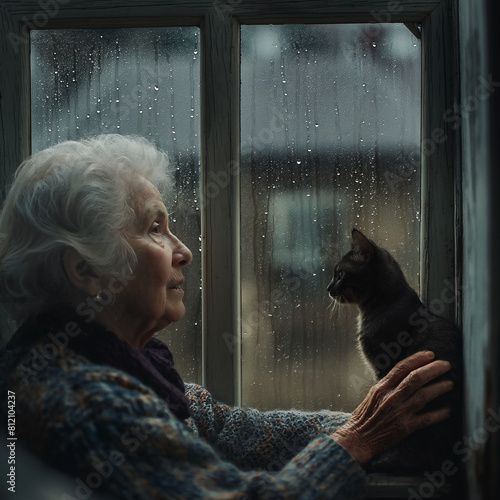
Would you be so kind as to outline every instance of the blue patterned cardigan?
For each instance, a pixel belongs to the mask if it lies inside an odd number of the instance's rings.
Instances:
[[[16,432],[22,442],[47,464],[64,472],[74,479],[75,489],[68,498],[79,498],[94,491],[124,500],[181,499],[336,499],[340,500],[364,498],[366,479],[364,471],[345,449],[328,436],[345,422],[349,415],[326,411],[310,413],[295,411],[260,412],[253,409],[234,408],[215,401],[207,390],[195,384],[184,384],[192,415],[184,421],[174,416],[167,404],[149,387],[126,372],[91,362],[66,346],[58,347],[42,360],[34,360],[34,354],[44,346],[8,346],[0,351],[0,360],[2,413],[7,407],[7,391],[16,392]],[[21,363],[25,366],[41,366],[28,380],[18,368]]]

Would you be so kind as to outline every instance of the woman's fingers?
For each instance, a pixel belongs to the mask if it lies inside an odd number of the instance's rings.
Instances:
[[[414,432],[435,424],[439,423],[448,419],[451,415],[451,410],[448,408],[443,408],[441,409],[427,412],[420,415],[416,416],[413,422],[412,428],[412,432]]]
[[[429,402],[438,397],[452,390],[454,386],[453,382],[448,380],[443,380],[422,388],[415,393],[409,400],[410,408],[416,411],[422,410]]]
[[[395,388],[413,371],[430,363],[435,357],[434,353],[430,351],[420,351],[397,363],[387,375],[380,381],[386,389]]]
[[[438,360],[439,361],[434,361],[411,372],[399,385],[395,392],[400,397],[404,400],[410,397],[434,379],[446,373],[451,369],[451,365],[448,361]],[[430,394],[428,392],[420,393],[420,397],[424,394]],[[451,390],[451,386],[450,388],[447,390]]]
[[[375,454],[392,446],[415,431],[449,418],[451,411],[447,408],[425,412],[425,407],[429,402],[451,390],[454,384],[449,380],[432,381],[447,372],[452,368],[449,362],[441,360],[434,361],[434,353],[427,351],[421,351],[399,362],[387,375],[371,388],[367,396],[352,414],[348,422],[334,434],[334,438],[346,447],[361,464],[365,463]]]

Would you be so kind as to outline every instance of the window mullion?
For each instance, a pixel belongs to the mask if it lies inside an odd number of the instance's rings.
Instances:
[[[443,1],[424,21],[422,27],[422,162],[421,266],[420,285],[423,302],[434,303],[437,313],[453,318],[459,315],[459,311],[454,309],[454,301],[447,298],[457,289],[455,273],[456,252],[459,245],[455,242],[459,236],[454,230],[461,225],[456,223],[454,210],[458,157],[456,153],[456,127],[453,115],[455,93],[449,90],[454,88],[455,51],[452,42],[452,11],[448,1]]]
[[[202,108],[201,128],[202,132],[202,173],[201,188],[202,196],[203,304],[204,319],[203,326],[203,382],[216,398],[230,404],[238,404],[240,399],[240,317],[239,212],[240,208],[239,195],[239,32],[238,25],[229,12],[215,11],[206,15],[202,24],[201,98]]]

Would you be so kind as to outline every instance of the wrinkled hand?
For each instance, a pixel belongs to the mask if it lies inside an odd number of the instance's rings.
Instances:
[[[449,418],[451,409],[445,408],[418,414],[428,402],[452,389],[454,384],[450,381],[442,381],[426,386],[433,379],[451,370],[448,361],[433,361],[434,353],[427,351],[421,351],[401,361],[382,379],[372,387],[364,400],[355,410],[346,424],[330,436],[347,449],[356,460],[362,465],[368,462],[374,455],[391,447],[415,431]]]

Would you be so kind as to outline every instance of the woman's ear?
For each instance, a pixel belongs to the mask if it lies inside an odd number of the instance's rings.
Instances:
[[[76,288],[85,292],[90,296],[94,296],[102,289],[100,277],[96,275],[91,267],[75,249],[71,248],[67,248],[64,252],[63,257],[63,263],[66,274],[71,284]]]

